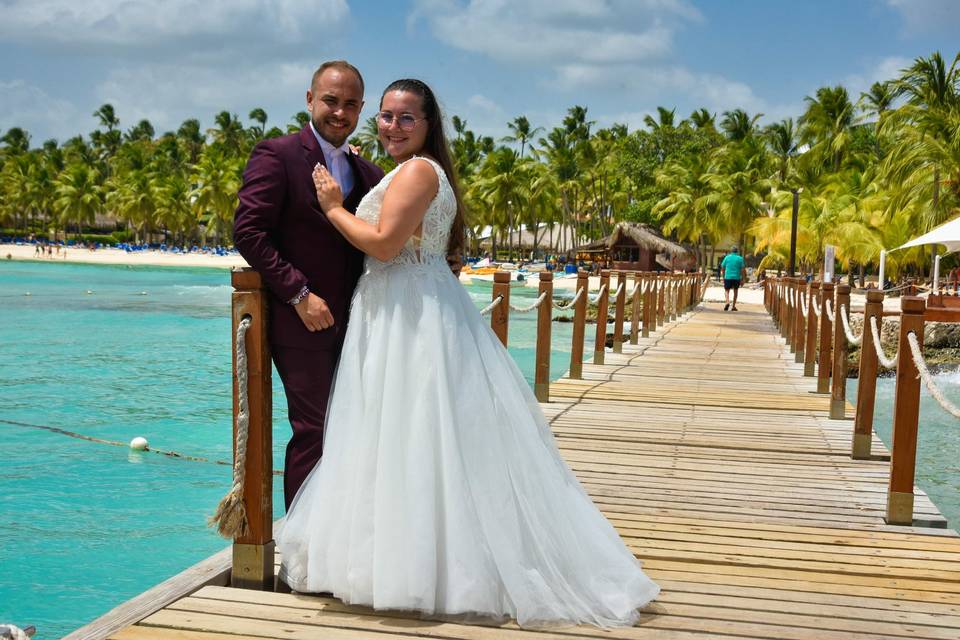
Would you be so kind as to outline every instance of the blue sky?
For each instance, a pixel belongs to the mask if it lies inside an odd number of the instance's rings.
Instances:
[[[572,104],[587,105],[589,117],[603,126],[622,121],[634,129],[659,105],[677,109],[681,117],[702,106],[716,113],[738,107],[765,114],[763,122],[800,114],[806,97],[825,84],[845,84],[855,97],[875,80],[889,78],[914,58],[939,50],[950,60],[960,48],[960,0],[853,0],[777,2],[773,0],[395,0],[0,0],[0,131],[17,125],[28,129],[36,146],[49,137],[62,139],[97,127],[91,112],[107,101],[114,104],[124,129],[147,117],[159,132],[174,129],[187,117],[197,117],[208,128],[215,113],[225,108],[245,118],[253,107],[264,107],[272,124],[284,125],[302,107],[311,72],[323,59],[346,58],[363,70],[367,87],[366,116],[375,112],[380,90],[394,78],[414,76],[432,84],[449,115],[458,114],[479,134],[504,136],[507,121],[523,113],[537,126],[555,127]]]

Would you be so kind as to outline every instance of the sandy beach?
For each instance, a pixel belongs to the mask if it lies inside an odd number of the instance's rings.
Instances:
[[[0,259],[21,260],[44,262],[64,262],[109,265],[155,266],[162,267],[198,267],[228,269],[248,266],[244,259],[237,254],[222,256],[198,253],[184,254],[156,251],[127,252],[119,249],[104,248],[93,251],[87,249],[71,247],[57,254],[55,248],[53,257],[36,257],[34,245],[0,244]],[[763,289],[756,283],[751,283],[740,289],[739,300],[745,303],[763,304]],[[724,296],[722,287],[711,284],[706,292],[705,301],[722,303]],[[573,291],[576,284],[576,278],[559,278],[554,281],[554,289]],[[855,309],[862,308],[865,301],[863,294],[853,293],[851,306]],[[899,298],[887,298],[886,309],[899,309]],[[590,277],[590,288],[593,292],[599,288],[599,277]],[[530,278],[522,286],[535,288],[539,286],[536,279]],[[463,274],[460,281],[467,283],[473,279],[468,274]]]

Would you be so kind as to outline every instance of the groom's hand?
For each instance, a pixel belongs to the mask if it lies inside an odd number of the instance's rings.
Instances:
[[[334,325],[334,320],[329,308],[325,301],[321,298],[310,292],[303,300],[294,306],[295,309],[308,331],[313,332],[324,330]]]

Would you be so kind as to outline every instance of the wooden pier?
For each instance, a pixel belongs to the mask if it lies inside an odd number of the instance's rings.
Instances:
[[[739,312],[722,312],[718,304],[706,304],[648,331],[633,344],[622,342],[619,353],[607,349],[600,364],[583,364],[582,379],[564,379],[550,384],[548,402],[542,403],[563,454],[592,497],[663,590],[634,628],[605,631],[587,627],[531,631],[513,625],[477,626],[411,618],[400,612],[376,612],[328,598],[226,587],[230,556],[223,553],[218,565],[193,577],[193,593],[182,597],[165,595],[168,605],[98,638],[171,640],[422,638],[477,640],[594,637],[632,639],[776,638],[830,640],[862,638],[960,638],[960,539],[921,490],[915,490],[913,527],[886,524],[889,453],[874,435],[869,459],[852,459],[853,409],[845,403],[843,419],[830,419],[831,394],[816,393],[819,379],[806,375],[763,306],[741,304]]]

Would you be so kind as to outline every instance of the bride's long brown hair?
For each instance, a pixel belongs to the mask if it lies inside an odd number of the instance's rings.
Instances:
[[[449,256],[462,256],[465,243],[465,209],[460,191],[457,177],[448,142],[444,131],[441,111],[433,91],[424,82],[414,79],[401,79],[393,82],[385,89],[381,97],[380,107],[382,107],[383,97],[390,91],[402,91],[414,93],[420,97],[423,111],[428,124],[428,130],[422,151],[433,157],[442,167],[453,190],[456,200],[456,216],[452,227],[447,251]]]

